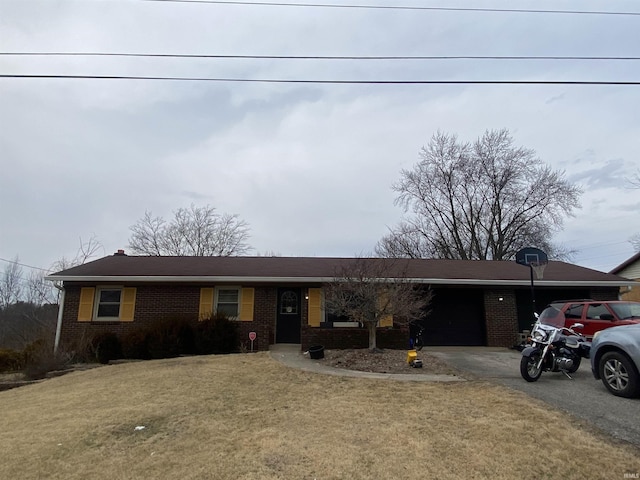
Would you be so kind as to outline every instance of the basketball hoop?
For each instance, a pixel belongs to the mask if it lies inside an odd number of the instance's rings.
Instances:
[[[540,280],[543,279],[543,276],[546,265],[547,267],[547,262],[530,262],[529,265],[535,274],[536,278],[536,279]]]
[[[534,284],[534,272],[536,279],[540,280],[543,279],[543,274],[548,262],[548,258],[546,252],[534,247],[526,247],[517,252],[515,259],[517,264],[530,267],[530,282],[531,294],[533,311],[534,317],[536,312],[536,306]]]

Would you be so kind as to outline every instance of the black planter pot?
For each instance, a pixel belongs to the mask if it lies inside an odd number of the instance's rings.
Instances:
[[[324,358],[324,346],[320,345],[314,345],[316,346],[311,346],[308,351],[309,351],[309,355],[311,359],[320,359]]]

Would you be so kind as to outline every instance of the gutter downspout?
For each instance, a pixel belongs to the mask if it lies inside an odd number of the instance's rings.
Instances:
[[[54,286],[61,291],[61,295],[59,301],[59,309],[57,321],[55,337],[54,344],[54,354],[57,353],[58,348],[61,334],[62,321],[64,309],[65,295],[66,291],[65,291],[64,287],[54,283]]]

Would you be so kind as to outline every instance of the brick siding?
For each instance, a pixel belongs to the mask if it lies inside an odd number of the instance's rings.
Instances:
[[[484,290],[485,323],[487,338],[487,346],[504,347],[510,347],[516,344],[518,339],[518,327],[516,301],[515,293],[513,289],[506,289],[494,288]]]
[[[69,349],[107,330],[122,335],[139,328],[149,327],[160,321],[170,319],[196,320],[199,313],[200,288],[207,285],[178,285],[162,284],[137,286],[134,322],[77,322],[81,286],[92,286],[90,284],[65,284],[66,290],[60,341],[61,347]],[[515,291],[508,288],[489,288],[484,291],[484,302],[486,337],[487,346],[511,347],[518,342],[518,325]],[[256,339],[253,344],[254,350],[267,350],[275,341],[277,313],[277,286],[255,286],[254,309],[254,321],[238,321],[241,349],[250,349],[249,332],[256,332]],[[308,326],[308,302],[303,300],[301,311],[301,346],[304,351],[314,345],[322,345],[326,348],[366,348],[368,344],[368,331],[364,328],[334,328],[312,327]],[[393,328],[379,328],[377,334],[377,343],[380,348],[407,348],[409,336],[408,329],[397,326]],[[592,298],[602,300],[616,300],[618,293],[618,288],[592,288],[591,293]],[[301,291],[304,299],[305,288]]]

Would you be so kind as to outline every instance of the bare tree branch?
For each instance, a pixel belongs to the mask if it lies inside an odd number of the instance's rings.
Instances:
[[[22,283],[22,268],[19,263],[19,258],[17,255],[12,261],[6,265],[0,279],[0,307],[6,308],[9,305],[15,303],[20,300],[22,292],[21,281]]]
[[[160,217],[153,217],[151,213],[147,211],[142,219],[129,228],[132,232],[129,242],[129,247],[134,254],[157,256],[167,255],[180,256],[226,256],[246,254],[250,249],[247,243],[249,236],[249,226],[236,215],[226,214],[218,214],[215,208],[209,205],[197,207],[193,204],[188,208],[180,208],[174,212],[174,217],[169,223]]]
[[[376,330],[381,320],[386,317],[393,317],[394,324],[404,324],[426,316],[431,297],[430,291],[410,283],[406,280],[406,260],[382,258],[357,258],[348,266],[337,272],[333,281],[324,286],[325,300],[325,308],[336,315],[345,316],[366,326],[369,334],[369,349],[374,352],[377,348]]]
[[[437,132],[420,154],[421,160],[410,170],[402,170],[400,180],[393,187],[398,194],[396,201],[410,215],[378,242],[375,253],[384,257],[400,255],[413,258],[426,257],[461,259],[483,259],[506,260],[512,258],[522,247],[534,245],[545,249],[554,259],[568,252],[550,243],[552,234],[562,228],[564,217],[572,215],[574,209],[579,207],[580,189],[566,180],[563,172],[553,170],[536,157],[532,150],[515,146],[508,130],[486,131],[474,144],[459,142],[456,136]]]

